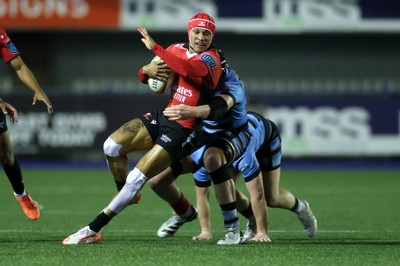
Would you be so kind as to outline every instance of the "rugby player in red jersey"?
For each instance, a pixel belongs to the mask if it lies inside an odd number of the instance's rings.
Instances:
[[[191,142],[200,128],[200,120],[194,119],[171,121],[163,115],[165,105],[128,122],[111,134],[104,144],[104,150],[109,168],[116,181],[119,192],[107,207],[91,222],[85,227],[63,240],[63,245],[97,243],[101,238],[100,230],[115,216],[131,203],[137,203],[140,199],[139,191],[147,180],[160,173],[172,164],[190,153],[195,145]],[[139,25],[138,29],[142,36],[142,41],[148,49],[157,54],[170,69],[175,72],[175,80],[170,93],[170,98],[167,106],[171,106],[184,103],[190,106],[195,106],[207,103],[213,97],[214,92],[222,73],[220,58],[217,50],[213,45],[213,40],[216,27],[214,19],[206,13],[198,13],[191,18],[188,25],[189,44],[180,43],[171,45],[166,50],[155,42],[144,27]],[[127,153],[140,150],[147,150],[146,154],[140,159],[133,170],[129,172]],[[144,66],[139,72],[139,76],[142,82],[146,83],[148,78],[153,77]],[[168,75],[168,71],[165,71],[165,79]]]
[[[13,152],[9,133],[6,122],[6,115],[8,115],[13,123],[18,122],[18,114],[16,109],[10,104],[0,99],[0,107],[2,111],[0,114],[0,161],[13,189],[15,196],[27,217],[32,220],[37,220],[40,216],[39,208],[37,204],[26,191],[20,166]],[[46,104],[48,113],[53,113],[53,108],[51,103],[47,96],[40,86],[32,72],[24,62],[21,57],[17,49],[12,42],[3,28],[0,28],[0,55],[4,62],[9,64],[15,71],[20,80],[30,89],[34,92],[33,101],[33,105],[35,105],[37,101],[42,101]]]

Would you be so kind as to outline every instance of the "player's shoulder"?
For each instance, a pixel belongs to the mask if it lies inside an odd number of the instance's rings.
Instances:
[[[216,67],[217,66],[221,66],[220,62],[220,58],[218,52],[216,48],[212,48],[208,50],[203,52],[198,55],[201,61],[205,62],[208,65],[212,68]]]
[[[1,26],[0,29],[0,34],[6,34],[6,32]]]
[[[220,61],[220,57],[217,49],[215,48],[211,48],[199,54],[202,55],[206,55],[211,56],[216,59]]]

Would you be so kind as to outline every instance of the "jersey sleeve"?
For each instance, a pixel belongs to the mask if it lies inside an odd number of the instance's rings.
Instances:
[[[4,62],[8,63],[9,62],[16,57],[19,56],[19,52],[5,32],[4,29],[0,28],[0,55],[4,61]]]
[[[222,69],[221,65],[220,58],[215,48],[205,52],[201,54],[200,59],[207,65],[209,72],[205,79],[205,86],[210,89],[215,89],[217,86],[221,77],[222,73]]]
[[[139,78],[142,83],[147,84],[148,82],[148,76],[143,73],[143,68],[140,68],[139,72],[138,73]]]

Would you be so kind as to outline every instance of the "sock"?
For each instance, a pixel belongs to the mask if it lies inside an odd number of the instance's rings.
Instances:
[[[3,166],[3,168],[10,182],[14,192],[19,195],[25,193],[25,189],[23,181],[23,179],[20,167],[18,162],[16,158],[14,156],[14,165],[7,167]]]
[[[303,201],[299,200],[296,197],[295,199],[295,204],[292,208],[291,211],[292,211],[298,214],[302,212],[306,209],[306,206]]]
[[[108,216],[103,212],[102,212],[90,223],[89,224],[89,228],[94,231],[98,233],[99,231],[111,221],[111,218]]]
[[[226,231],[227,231],[233,228],[240,228],[239,218],[238,217],[236,207],[236,200],[235,202],[227,203],[229,204],[220,205],[220,209],[221,208],[224,221],[224,227]]]
[[[249,219],[253,216],[253,212],[252,207],[250,202],[248,206],[246,209],[245,209],[241,211],[239,211],[243,217],[247,218],[248,219]]]
[[[183,194],[182,192],[181,195],[181,196],[179,201],[175,203],[170,205],[174,211],[178,216],[186,217],[187,215],[188,217],[191,212],[191,206],[189,202]]]

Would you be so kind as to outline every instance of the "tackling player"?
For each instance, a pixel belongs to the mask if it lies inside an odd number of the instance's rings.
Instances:
[[[2,111],[0,114],[0,161],[13,189],[15,196],[27,217],[32,220],[36,220],[40,217],[40,213],[38,205],[31,197],[25,189],[22,173],[18,161],[13,153],[9,133],[6,122],[6,115],[8,115],[13,123],[17,122],[18,116],[16,109],[10,104],[0,99],[0,107]],[[50,114],[54,111],[51,103],[47,96],[38,83],[34,75],[22,59],[17,49],[12,42],[3,28],[0,28],[0,55],[5,63],[9,63],[16,73],[19,79],[30,89],[34,92],[33,101],[33,105],[35,105],[37,101],[42,101],[46,104],[48,113]]]
[[[232,163],[232,167],[238,172],[242,173],[251,196],[253,209],[256,217],[255,221],[250,220],[253,224],[248,224],[244,240],[249,240],[265,242],[270,242],[267,233],[267,221],[259,219],[267,216],[262,213],[264,208],[258,204],[253,204],[253,199],[257,194],[260,195],[260,188],[264,193],[267,206],[275,208],[281,208],[290,210],[296,213],[297,217],[302,224],[306,233],[309,237],[313,237],[317,231],[317,221],[309,206],[308,202],[304,200],[298,200],[292,193],[285,189],[279,187],[280,175],[281,153],[281,140],[278,127],[271,121],[255,113],[248,113],[249,125],[248,131],[253,137],[243,153]],[[211,183],[211,178],[202,167],[200,170],[194,173],[196,188],[197,205],[200,216],[201,234],[192,238],[195,240],[207,240],[211,239],[210,215],[210,209],[208,201]],[[167,197],[161,197],[176,208],[180,207],[176,204],[180,201],[181,193],[179,189],[173,182],[177,175],[173,168],[169,168],[161,174],[163,177],[152,180],[153,188],[159,195],[170,195]],[[171,236],[187,221],[182,217],[175,215],[160,227],[158,234],[161,237]],[[180,106],[181,112],[180,118],[191,117],[202,117],[208,112],[200,111],[188,106]],[[198,151],[192,154],[192,162],[186,160],[184,165],[185,172],[193,171],[193,162],[199,162],[201,152]],[[238,206],[246,203],[246,199],[242,196],[238,196]],[[254,229],[257,228],[257,234],[252,236]],[[157,184],[155,180],[163,180]],[[172,115],[172,111],[167,113]],[[257,180],[262,180],[260,184]]]
[[[263,149],[267,149],[267,144],[273,145],[267,155],[260,159],[264,171],[262,176],[248,170],[255,165],[251,160],[258,149],[253,150],[246,140],[234,137],[241,135],[233,132],[231,128],[242,130],[242,134],[248,134],[253,135],[252,143],[264,141],[264,127],[259,126],[256,131],[253,125],[257,123],[251,120],[253,116],[247,117],[246,100],[244,86],[233,70],[226,65],[223,55],[221,55],[223,71],[223,76],[217,88],[216,96],[210,104],[202,106],[190,107],[182,104],[165,109],[164,114],[173,120],[197,117],[203,119],[203,128],[205,132],[215,134],[217,138],[208,136],[208,144],[192,154],[192,160],[182,160],[180,164],[174,164],[168,169],[150,181],[151,188],[172,207],[175,214],[159,228],[157,235],[163,238],[171,236],[185,223],[193,220],[195,211],[173,180],[182,172],[194,172],[203,164],[202,160],[213,160],[219,162],[223,161],[226,168],[238,155],[248,168],[241,167],[240,169],[245,177],[247,187],[251,195],[252,203],[256,218],[254,218],[251,206],[245,196],[237,190],[236,193],[238,208],[245,217],[249,219],[243,241],[252,239],[256,241],[269,242],[270,240],[267,234],[267,214],[265,206],[264,192],[262,183],[267,184],[266,192],[267,202],[273,207],[291,209],[296,212],[308,235],[313,236],[317,229],[316,221],[306,202],[297,200],[290,192],[279,188],[279,172],[281,154],[280,149],[280,137],[278,129],[272,121],[264,120],[270,132]],[[193,240],[211,239],[208,201],[212,176],[206,168],[203,167],[195,173],[197,203],[202,231],[199,236],[194,236]],[[208,154],[207,158],[203,158],[205,151],[213,147],[213,152]],[[250,122],[249,128],[243,126],[248,117]],[[229,243],[238,244],[231,239],[239,239],[231,236]],[[218,241],[222,244],[228,241]],[[257,164],[254,169],[259,170]],[[215,120],[206,120],[211,118]],[[200,177],[198,181],[196,177]]]

